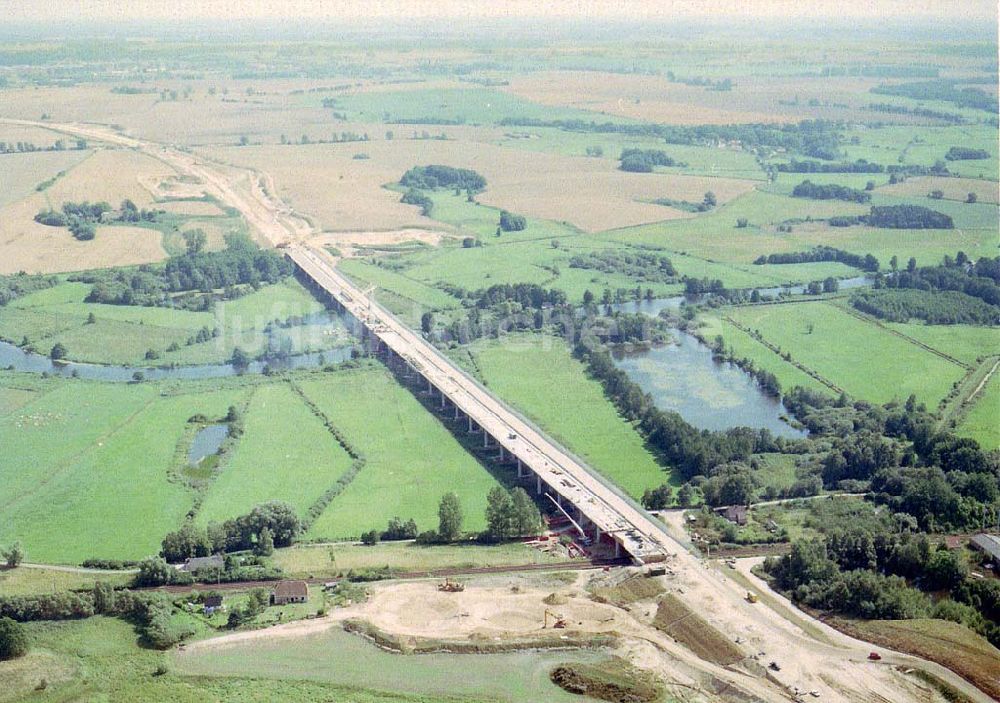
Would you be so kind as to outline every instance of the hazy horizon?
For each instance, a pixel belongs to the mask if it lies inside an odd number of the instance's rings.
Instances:
[[[960,4],[935,0],[873,0],[836,5],[816,0],[759,0],[749,3],[738,0],[713,0],[706,2],[691,0],[639,0],[632,2],[588,2],[580,0],[509,0],[499,5],[459,0],[340,0],[336,2],[295,0],[276,2],[272,0],[176,0],[166,3],[149,0],[68,0],[57,4],[39,3],[35,0],[11,0],[6,3],[6,23],[162,20],[169,21],[216,20],[345,21],[436,19],[514,19],[607,20],[630,21],[712,19],[742,20],[776,18],[790,20],[812,18],[863,20],[897,17],[913,20],[930,20],[978,22],[997,19],[997,4],[989,0],[970,0]]]

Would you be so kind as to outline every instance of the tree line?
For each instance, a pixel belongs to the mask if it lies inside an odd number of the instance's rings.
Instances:
[[[656,166],[670,167],[675,165],[676,161],[661,150],[630,148],[622,151],[619,158],[620,162],[619,169],[626,172],[651,173]]]
[[[595,270],[610,274],[620,274],[637,281],[664,283],[675,283],[677,279],[677,271],[669,258],[657,253],[631,249],[615,249],[601,250],[572,255],[568,264],[572,268]]]
[[[849,202],[866,203],[870,202],[871,196],[869,192],[848,187],[837,184],[815,184],[807,179],[793,188],[792,195],[794,197],[824,200],[836,199]]]
[[[759,256],[754,262],[755,266],[764,264],[775,265],[794,264],[820,262],[838,262],[868,272],[878,272],[880,264],[877,258],[870,254],[864,256],[822,245],[807,251],[775,253]]]
[[[91,283],[92,287],[85,301],[104,304],[208,308],[216,298],[234,298],[248,292],[238,286],[253,288],[278,282],[293,272],[292,264],[276,252],[260,249],[246,236],[233,234],[226,237],[227,249],[217,252],[190,251],[184,255],[172,257],[166,263],[142,265],[136,269],[104,271],[76,275],[70,279]],[[169,295],[173,293],[203,293],[187,298]],[[220,289],[221,295],[212,292]]]
[[[555,128],[566,131],[592,133],[607,133],[660,138],[667,143],[685,145],[716,145],[722,143],[737,143],[745,149],[753,149],[759,147],[779,148],[813,157],[833,160],[839,155],[840,136],[844,129],[843,123],[824,120],[804,120],[798,123],[780,124],[706,125],[686,126],[651,123],[598,122],[579,119],[563,119],[549,120],[525,117],[509,117],[501,120],[498,125],[505,126]]]

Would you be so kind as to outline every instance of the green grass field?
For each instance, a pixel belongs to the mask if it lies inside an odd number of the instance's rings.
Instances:
[[[975,439],[987,450],[1000,449],[1000,377],[995,373],[981,392],[975,403],[956,428],[956,433],[961,436],[966,436]]]
[[[812,302],[790,305],[759,306],[733,309],[727,314],[744,326],[758,330],[766,340],[855,397],[881,403],[894,399],[904,400],[911,394],[933,406],[947,394],[951,384],[963,377],[965,369],[885,331],[873,324],[857,318],[831,303]],[[749,349],[751,358],[767,358],[775,354],[762,346]]]
[[[645,490],[667,482],[676,483],[671,473],[660,466],[635,429],[619,415],[612,404],[605,397],[600,383],[586,376],[584,366],[572,357],[562,339],[545,336],[514,335],[497,342],[476,342],[470,350],[489,388],[521,411],[552,436],[633,497],[639,498]],[[463,352],[458,352],[455,356],[461,364]]]
[[[594,118],[593,113],[571,108],[551,107],[532,102],[508,92],[467,86],[462,88],[430,88],[398,91],[364,92],[337,97],[336,111],[346,112],[351,121],[368,122],[392,122],[402,120],[413,121],[426,118],[457,121],[470,124],[494,124],[507,117],[524,117],[549,120],[555,119]],[[401,138],[415,131],[427,130],[437,134],[433,124],[399,124],[390,126]],[[319,103],[319,98],[312,98],[312,103]]]
[[[300,383],[303,391],[366,458],[366,464],[347,488],[337,496],[312,526],[307,538],[355,538],[369,529],[384,530],[390,518],[415,519],[420,531],[438,528],[437,510],[441,496],[450,490],[458,494],[464,513],[465,530],[478,530],[484,527],[485,495],[497,482],[473,456],[468,453],[445,425],[424,408],[410,392],[402,387],[383,368],[368,368],[323,376],[313,375]]]
[[[178,527],[193,503],[193,494],[179,484],[169,481],[169,470],[189,417],[199,412],[211,417],[221,416],[236,394],[229,392],[187,394],[161,397],[153,385],[100,384],[72,381],[55,384],[53,389],[0,419],[0,445],[4,446],[5,470],[0,478],[2,501],[0,524],[0,544],[20,539],[24,544],[30,561],[76,563],[90,557],[138,559],[158,551],[163,534]]]
[[[280,500],[290,503],[303,517],[311,505],[350,467],[350,457],[299,396],[286,383],[258,387],[252,396],[244,420],[245,429],[231,457],[223,461],[221,472],[207,491],[198,517],[201,522],[215,521],[219,522],[248,512],[254,505],[271,500]]]

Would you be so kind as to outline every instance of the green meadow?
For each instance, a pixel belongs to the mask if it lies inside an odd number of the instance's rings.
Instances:
[[[564,341],[556,337],[531,335],[511,335],[496,341],[477,342],[468,349],[454,352],[454,359],[468,366],[472,360],[486,385],[553,437],[634,498],[639,498],[646,489],[677,482],[670,471],[659,464],[634,427],[619,415],[604,393],[599,382],[587,376],[583,364],[572,357]]]
[[[361,369],[308,377],[299,384],[305,394],[364,457],[366,463],[344,491],[335,498],[312,526],[307,538],[355,538],[370,529],[384,530],[390,518],[414,519],[421,531],[438,528],[438,503],[445,492],[454,491],[458,496],[465,516],[464,528],[471,531],[484,528],[485,495],[498,482],[459,442],[448,428],[385,370],[377,367],[366,367]]]

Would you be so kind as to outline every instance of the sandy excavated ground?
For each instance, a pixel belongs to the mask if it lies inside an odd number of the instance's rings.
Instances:
[[[308,243],[312,246],[319,247],[333,247],[339,250],[344,258],[348,258],[359,255],[359,249],[374,247],[394,246],[411,242],[422,242],[436,247],[443,238],[449,235],[445,232],[412,228],[403,229],[383,231],[330,232],[311,238]]]
[[[470,581],[463,593],[440,593],[435,580],[373,584],[368,602],[338,610],[322,619],[293,623],[260,631],[238,633],[188,645],[186,656],[211,648],[236,645],[260,638],[292,638],[340,626],[344,618],[362,618],[387,633],[416,638],[486,641],[530,640],[531,636],[561,632],[542,628],[546,609],[568,620],[567,633],[618,633],[622,639],[617,653],[666,680],[670,692],[685,692],[686,700],[730,700],[726,698],[691,696],[692,691],[706,693],[719,685],[729,684],[761,701],[795,701],[795,692],[817,691],[821,700],[857,703],[872,701],[929,703],[944,700],[935,692],[900,670],[919,663],[911,658],[886,652],[884,661],[877,664],[865,661],[871,646],[815,625],[804,628],[762,602],[752,605],[743,600],[744,589],[725,574],[684,553],[671,560],[671,575],[659,578],[664,587],[679,594],[698,613],[739,645],[748,656],[742,662],[727,668],[701,660],[681,644],[651,626],[656,609],[654,600],[638,602],[626,609],[592,601],[585,591],[588,581],[616,581],[628,575],[623,569],[606,574],[581,573],[572,585],[556,587],[521,576],[491,576]],[[557,591],[565,602],[548,606],[544,599]],[[770,661],[780,662],[781,672],[765,671]]]

